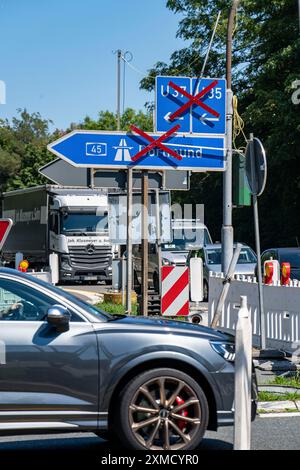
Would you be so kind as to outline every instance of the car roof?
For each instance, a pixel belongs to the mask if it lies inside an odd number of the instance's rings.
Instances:
[[[28,274],[26,273],[24,273],[15,269],[3,267],[0,267],[0,273],[12,274],[19,277],[28,279]]]
[[[265,250],[264,251],[264,252],[273,250],[277,250],[280,253],[288,253],[300,251],[300,247],[278,247],[276,248],[269,248]]]
[[[203,249],[220,249],[222,248],[222,244],[220,243],[217,243],[213,244],[205,244],[203,247]],[[245,247],[249,248],[248,247],[246,244],[242,243],[240,244],[244,247]],[[201,248],[195,248],[195,250],[199,250]],[[236,243],[235,242],[233,246],[236,247]]]

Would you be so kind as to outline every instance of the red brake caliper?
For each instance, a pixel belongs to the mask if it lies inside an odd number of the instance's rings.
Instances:
[[[181,429],[179,430],[183,430],[187,425],[187,422],[184,420],[180,421],[179,420],[178,427]],[[175,401],[177,405],[181,405],[185,403],[185,399],[184,401],[180,396],[177,396]],[[180,415],[184,417],[188,416],[188,412],[185,410],[181,410]]]

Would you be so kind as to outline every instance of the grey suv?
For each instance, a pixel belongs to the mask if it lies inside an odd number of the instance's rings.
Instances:
[[[129,448],[144,450],[190,450],[197,447],[207,429],[217,430],[218,426],[233,424],[234,378],[234,345],[232,337],[221,332],[187,323],[156,318],[112,316],[101,311],[50,285],[14,270],[0,268],[0,433],[27,433],[91,431],[101,436],[118,439]]]

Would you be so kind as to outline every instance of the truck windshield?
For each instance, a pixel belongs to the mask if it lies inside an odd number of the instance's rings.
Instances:
[[[176,251],[188,251],[194,248],[198,248],[203,246],[203,245],[211,243],[211,240],[207,229],[195,229],[189,228],[191,229],[177,229],[173,230],[173,241],[169,243],[162,244],[162,250],[169,251],[171,250]]]
[[[107,215],[97,215],[94,213],[68,213],[62,215],[61,222],[61,232],[64,233],[88,233],[86,232],[99,233],[108,232],[108,219]]]

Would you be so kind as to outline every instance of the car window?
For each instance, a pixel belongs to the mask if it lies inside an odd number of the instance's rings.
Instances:
[[[268,260],[269,260],[271,256],[271,252],[270,251],[266,251],[268,252],[263,253],[262,257],[262,261],[263,263]]]
[[[292,268],[296,269],[300,269],[300,250],[298,251],[299,250],[292,252],[282,252],[280,256],[280,261],[281,263],[284,262],[290,263],[291,267]]]
[[[58,303],[57,300],[51,298],[40,291],[20,282],[18,282],[6,279],[0,279],[0,321],[45,321],[48,309],[53,305]],[[83,321],[78,315],[71,311],[72,316],[70,321]]]
[[[207,251],[206,249],[207,261],[207,262],[209,265],[214,264],[221,264],[221,249],[208,249]]]
[[[256,255],[248,248],[242,248],[239,256],[238,263],[239,264],[253,264],[257,262]]]

